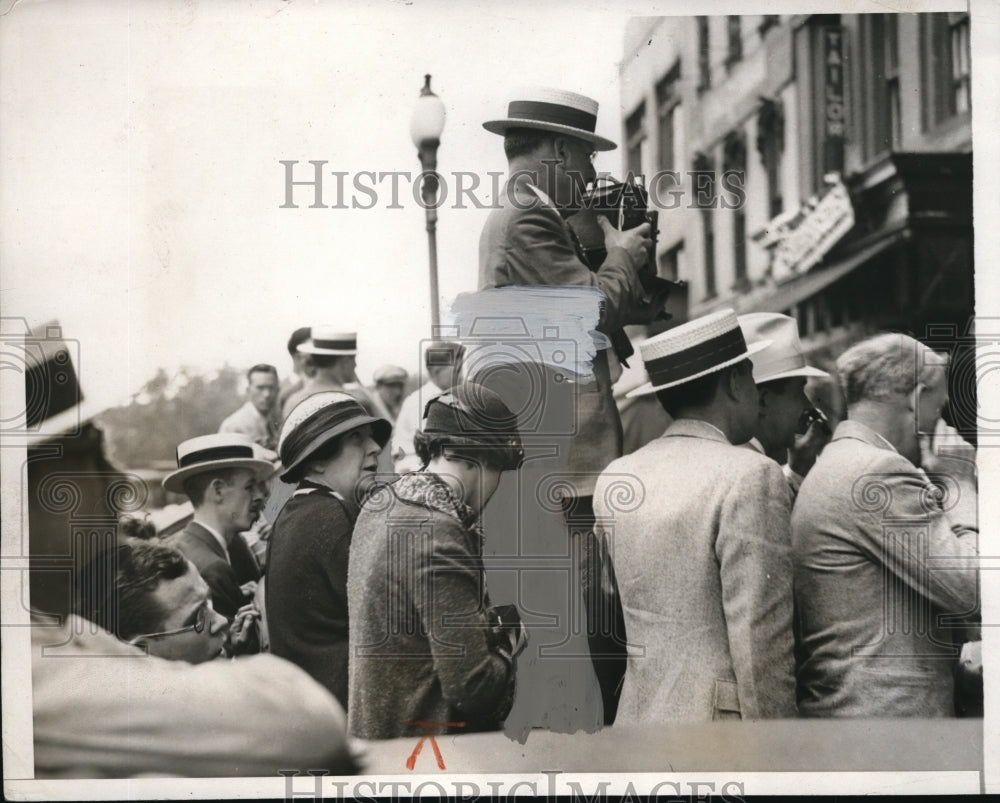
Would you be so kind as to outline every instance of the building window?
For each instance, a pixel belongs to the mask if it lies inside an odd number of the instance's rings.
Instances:
[[[920,14],[924,96],[923,117],[924,130],[928,130],[955,115],[967,113],[971,110],[970,30],[968,13],[941,13]]]
[[[763,38],[766,32],[771,28],[777,26],[780,22],[780,15],[763,15],[760,23],[758,27],[759,35]]]
[[[702,152],[695,155],[691,179],[693,183],[692,191],[694,205],[701,208],[703,243],[703,254],[705,277],[705,299],[713,298],[717,294],[715,260],[714,206],[716,207],[714,166],[710,157]]]
[[[733,210],[733,261],[735,273],[735,280],[734,289],[744,289],[748,283],[747,274],[746,239],[746,215],[742,204]],[[737,131],[729,134],[726,138],[724,145],[724,160],[723,164],[724,174],[735,173],[740,174],[742,186],[746,186],[745,178],[746,170],[746,140],[743,131]]]
[[[699,16],[696,18],[697,24],[698,66],[698,90],[703,91],[711,86],[710,38],[708,17]]]
[[[678,282],[683,274],[683,262],[684,242],[682,241],[666,251],[661,255],[660,260],[659,275],[664,278],[670,279]]]
[[[951,54],[951,111],[955,114],[965,113],[971,110],[970,76],[970,36],[969,17],[967,13],[949,13],[949,39]]]
[[[727,18],[727,48],[726,67],[729,69],[742,58],[742,38],[741,17],[737,15],[729,15]]]
[[[872,158],[888,150],[901,148],[902,131],[901,126],[898,39],[898,14],[872,14],[861,16],[862,51],[867,61],[865,73],[868,77],[869,84],[865,111],[866,129],[865,141],[866,157]]]
[[[643,143],[646,137],[645,128],[645,103],[643,102],[626,120],[626,171],[636,177],[643,174],[643,161],[642,157]]]
[[[783,201],[781,179],[781,166],[784,147],[784,107],[780,100],[763,99],[757,118],[757,149],[766,172],[768,187],[768,214],[770,220],[782,213]]]
[[[660,170],[667,171],[673,170],[675,165],[675,120],[677,116],[677,108],[680,102],[679,88],[680,70],[680,63],[678,60],[657,84],[656,91],[658,115],[659,149],[658,157]]]

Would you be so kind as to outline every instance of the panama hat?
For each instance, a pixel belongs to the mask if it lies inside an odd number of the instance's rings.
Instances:
[[[598,102],[586,96],[563,90],[551,88],[532,88],[519,91],[520,97],[509,101],[506,118],[484,122],[483,127],[490,132],[503,135],[510,128],[530,128],[569,135],[591,143],[596,150],[604,151],[617,149],[617,143],[595,134],[598,108]]]
[[[343,332],[328,326],[312,326],[310,339],[297,346],[297,352],[321,355],[348,356],[353,356],[357,354],[357,332]]]
[[[244,435],[236,433],[220,433],[196,437],[182,442],[176,449],[177,469],[166,476],[162,481],[163,487],[168,491],[184,494],[184,483],[191,477],[205,472],[226,469],[248,469],[254,472],[258,480],[265,480],[273,474],[274,468],[271,462],[256,456],[253,442]]]
[[[393,427],[387,420],[371,416],[357,400],[348,394],[334,391],[328,391],[310,395],[292,409],[283,424],[279,439],[278,449],[284,469],[280,479],[287,482],[296,480],[297,470],[325,444],[342,434],[366,424],[371,424],[374,438],[381,448],[388,442]]]
[[[805,354],[798,335],[798,324],[793,317],[777,313],[748,313],[737,318],[749,345],[761,341],[770,341],[768,346],[760,351],[753,360],[753,377],[756,384],[792,377],[829,377],[827,372],[807,365]]]
[[[724,309],[695,319],[640,343],[640,351],[649,381],[628,393],[627,397],[644,395],[683,384],[735,364],[765,348],[771,341],[761,341],[748,347],[734,310]]]

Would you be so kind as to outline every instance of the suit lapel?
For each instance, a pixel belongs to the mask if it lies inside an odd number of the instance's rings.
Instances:
[[[185,529],[185,533],[191,537],[197,540],[204,545],[213,553],[228,563],[230,559],[212,533],[196,522],[191,521]]]

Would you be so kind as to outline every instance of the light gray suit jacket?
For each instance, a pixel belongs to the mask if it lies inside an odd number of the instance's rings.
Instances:
[[[598,523],[611,542],[630,646],[628,664],[616,723],[712,720],[719,718],[776,718],[796,716],[792,622],[793,602],[789,531],[790,491],[778,464],[753,450],[733,446],[717,428],[700,421],[678,418],[661,437],[636,452],[613,462],[597,482],[594,500]]]
[[[799,707],[803,714],[813,716],[950,716],[953,712],[953,671],[964,621],[975,612],[978,603],[976,521],[961,521],[958,506],[946,512],[935,498],[926,475],[868,427],[850,420],[842,422],[801,486],[792,517],[795,578],[802,656],[798,674]],[[944,507],[956,504],[954,491]]]

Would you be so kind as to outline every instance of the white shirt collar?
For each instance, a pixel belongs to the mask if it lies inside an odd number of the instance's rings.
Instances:
[[[756,437],[752,437],[748,443],[748,445],[757,451],[762,454],[766,454],[765,450],[762,444]]]
[[[226,558],[227,562],[230,562],[227,544],[222,535],[216,530],[205,522],[194,517],[194,522],[209,532],[220,545]]]

